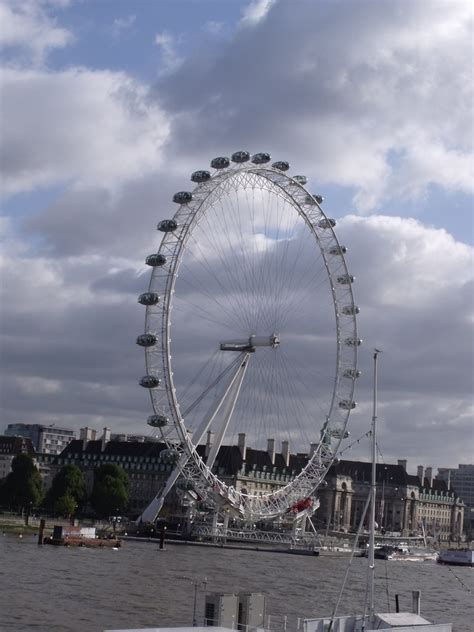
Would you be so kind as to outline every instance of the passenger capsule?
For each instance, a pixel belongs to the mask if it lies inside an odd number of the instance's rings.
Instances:
[[[144,334],[142,334],[137,337],[136,341],[137,345],[144,347],[150,347],[156,344],[157,340],[157,338],[155,335],[148,333]]]
[[[161,460],[172,463],[176,463],[179,459],[179,452],[172,448],[168,448],[170,449],[165,449],[161,451],[160,456]]]
[[[271,157],[269,153],[265,153],[261,152],[263,153],[257,153],[252,156],[251,161],[252,163],[257,164],[264,164],[270,161]]]
[[[138,302],[143,305],[147,306],[151,306],[157,304],[159,301],[159,295],[155,293],[151,292],[147,292],[142,294],[138,297]]]
[[[307,181],[307,177],[302,175],[297,175],[293,176],[293,178],[294,182],[295,181],[299,184],[303,186],[306,185]]]
[[[322,204],[324,200],[324,197],[320,195],[316,194],[312,195],[318,204]]]
[[[332,438],[339,439],[345,439],[349,437],[350,435],[349,431],[344,431],[344,432],[340,429],[333,429],[328,431],[328,433]]]
[[[334,219],[330,218],[323,218],[318,222],[318,226],[321,228],[326,229],[334,227],[336,225],[336,221]]]
[[[155,415],[150,415],[147,419],[147,424],[153,427],[160,428],[164,427],[169,424],[169,419],[165,416],[164,415],[154,414]]]
[[[351,369],[345,369],[343,373],[344,377],[352,379],[356,379],[360,377],[361,375],[361,371],[359,370],[354,369],[350,368]]]
[[[342,255],[346,253],[347,251],[347,247],[340,245],[336,245],[328,249],[328,253],[332,255]]]
[[[354,276],[349,274],[345,274],[337,277],[337,282],[342,285],[349,285],[354,282],[355,278]]]
[[[355,408],[357,403],[351,400],[344,399],[339,402],[339,408],[346,410],[351,410]]]
[[[147,375],[142,377],[139,381],[139,383],[142,387],[146,388],[151,389],[158,387],[160,384],[160,380],[158,377],[151,375]]]
[[[229,158],[225,157],[215,157],[211,162],[211,167],[215,169],[224,169],[228,167],[230,163]]]
[[[272,164],[272,167],[278,170],[283,171],[288,171],[290,168],[290,164],[286,161],[277,161]]]
[[[157,228],[159,231],[167,233],[168,232],[173,232],[177,227],[177,222],[173,219],[167,219],[159,222]]]
[[[346,338],[344,342],[345,342],[346,346],[352,346],[352,347],[356,346],[360,346],[362,343],[362,339],[358,338],[351,337],[347,338]]]
[[[356,315],[360,313],[360,309],[358,306],[352,305],[347,305],[342,308],[342,313],[345,315]]]
[[[191,181],[198,183],[200,183],[208,181],[211,177],[211,173],[205,170],[199,170],[194,172],[193,172],[191,176]]]
[[[181,480],[178,480],[176,486],[177,484],[178,489],[185,491],[193,490],[194,489],[194,485],[192,481],[185,479],[180,479]]]
[[[250,153],[246,151],[237,151],[232,154],[231,159],[233,162],[238,163],[242,163],[247,162],[250,158]]]
[[[192,199],[192,193],[187,191],[182,191],[175,193],[173,196],[173,202],[180,204],[184,204],[189,203]]]
[[[147,265],[151,266],[152,267],[157,267],[162,266],[166,264],[167,260],[165,256],[161,254],[154,254],[147,256],[145,261]]]

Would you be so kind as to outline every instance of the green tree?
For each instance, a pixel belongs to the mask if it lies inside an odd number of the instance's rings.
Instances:
[[[25,514],[25,522],[28,523],[28,519],[31,509],[38,506],[42,502],[43,494],[42,479],[33,461],[32,457],[26,454],[19,454],[12,461],[12,470],[4,480],[2,487],[2,503],[17,511]]]
[[[55,476],[46,497],[45,504],[47,507],[64,516],[70,516],[76,513],[76,509],[81,509],[87,498],[87,489],[85,477],[81,469],[76,465],[71,464],[63,467]],[[64,510],[74,504],[70,512]],[[66,503],[64,499],[69,499]]]
[[[90,500],[93,508],[99,517],[108,517],[124,511],[127,506],[129,498],[129,482],[127,474],[124,469],[115,464],[105,464],[94,471],[94,485]]]
[[[72,496],[65,494],[55,500],[53,507],[54,511],[58,514],[65,517],[69,517],[73,515],[76,511],[77,505],[76,499]]]

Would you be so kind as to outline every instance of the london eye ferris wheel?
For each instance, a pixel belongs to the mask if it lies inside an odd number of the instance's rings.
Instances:
[[[192,173],[193,190],[177,192],[172,199],[178,205],[174,216],[157,224],[163,235],[158,251],[146,257],[152,273],[148,290],[138,298],[146,308],[145,329],[136,342],[145,349],[146,373],[139,383],[150,391],[153,411],[147,422],[167,445],[166,456],[174,467],[166,485],[141,516],[144,521],[155,521],[167,492],[179,477],[203,500],[218,501],[245,518],[258,519],[280,515],[297,502],[313,494],[322,483],[345,434],[350,411],[355,407],[354,388],[360,373],[357,369],[358,336],[352,286],[354,279],[346,267],[345,248],[336,238],[334,221],[322,209],[323,198],[306,190],[307,177],[289,174],[289,163],[282,161],[271,162],[270,154],[237,151],[230,158],[220,157],[211,160],[211,171],[201,170]],[[279,477],[278,484],[266,485],[264,478],[253,490],[227,482],[225,458],[233,458],[225,447],[244,443],[256,450],[279,450],[288,469],[290,450],[308,455],[299,474]]]

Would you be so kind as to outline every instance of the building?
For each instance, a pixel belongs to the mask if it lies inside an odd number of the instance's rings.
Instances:
[[[461,536],[464,511],[464,504],[454,490],[450,490],[445,482],[434,479],[432,469],[419,466],[416,475],[409,474],[406,469],[407,464],[406,460],[399,460],[397,465],[389,464],[377,464],[376,471],[377,492],[376,497],[376,521],[380,529],[389,533],[398,533],[404,536],[413,536],[422,535],[423,531],[429,536],[444,540],[456,539]],[[321,506],[316,515],[319,527],[339,531],[357,531],[370,489],[372,464],[368,462],[341,461],[330,468],[326,478],[327,486],[319,492]]]
[[[464,529],[466,533],[474,534],[474,464],[459,464],[457,468],[439,468],[436,479],[441,480],[446,482],[449,489],[453,489],[458,496],[462,499],[466,507],[464,518]]]
[[[406,461],[400,461],[397,465],[377,464],[377,499],[376,516],[380,528],[388,532],[398,532],[404,536],[421,534],[424,528],[426,534],[445,540],[456,538],[461,534],[464,505],[454,491],[449,489],[445,482],[433,480],[432,468],[419,467],[416,476],[406,472]],[[56,471],[66,464],[76,464],[84,471],[90,492],[93,485],[94,469],[105,463],[114,463],[123,467],[128,474],[130,483],[130,499],[129,514],[138,516],[165,484],[174,466],[167,458],[168,452],[164,444],[156,441],[123,441],[111,440],[110,430],[106,428],[98,441],[86,428],[81,431],[81,439],[72,441],[55,460]],[[256,450],[247,446],[245,434],[240,433],[237,445],[220,447],[213,470],[225,482],[241,492],[262,495],[276,490],[288,484],[302,471],[308,462],[309,454],[291,454],[288,442],[283,440],[277,453],[274,439],[268,439],[267,450]],[[357,531],[370,488],[372,463],[353,461],[341,461],[331,467],[326,477],[327,486],[318,491],[321,505],[314,517],[318,530],[345,531]],[[163,515],[185,516],[186,511],[183,501],[184,496],[178,482],[166,501]],[[198,452],[204,460],[211,450],[213,434],[208,432],[206,444],[198,446]]]
[[[60,454],[70,441],[76,438],[76,434],[73,430],[56,427],[54,424],[48,426],[39,424],[31,424],[17,423],[15,424],[9,424],[5,432],[5,436],[17,436],[31,439],[34,448],[37,453],[46,454]]]
[[[11,464],[14,458],[20,454],[27,454],[34,458],[34,449],[31,439],[22,437],[0,436],[0,479],[4,478],[11,472]]]

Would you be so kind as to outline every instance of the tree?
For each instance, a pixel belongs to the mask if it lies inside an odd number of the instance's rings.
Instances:
[[[86,500],[87,496],[87,489],[85,477],[81,469],[75,465],[71,464],[63,467],[55,476],[46,497],[45,505],[53,510],[57,513],[68,517],[75,513],[78,508],[80,509]],[[70,511],[66,510],[72,508]]]
[[[94,471],[94,485],[90,501],[95,511],[99,517],[108,517],[124,511],[128,503],[129,495],[129,482],[128,477],[124,469],[115,464],[105,464]]]
[[[77,508],[77,504],[76,499],[72,496],[65,494],[55,500],[53,507],[54,511],[58,514],[65,517],[69,517],[73,515]]]
[[[19,454],[12,461],[12,470],[5,479],[2,486],[2,502],[13,509],[25,514],[25,522],[28,523],[28,519],[31,509],[39,505],[43,497],[42,479],[33,461],[32,457],[26,454]]]

